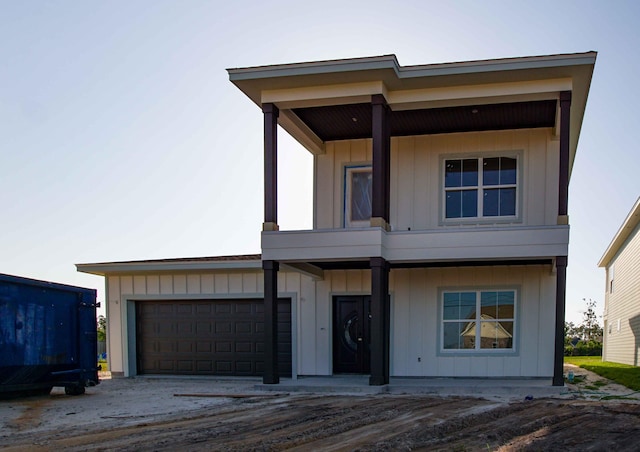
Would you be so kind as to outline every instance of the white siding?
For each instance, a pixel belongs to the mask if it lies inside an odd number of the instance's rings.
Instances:
[[[607,268],[608,274],[614,266],[613,292],[610,292],[610,285],[607,284],[605,299],[606,323],[604,334],[605,338],[604,357],[607,361],[617,362],[636,366],[640,365],[640,225],[638,225],[609,264]]]
[[[459,377],[551,377],[553,373],[555,278],[549,266],[498,267],[392,270],[390,280],[392,305],[391,348],[391,376]],[[517,350],[514,354],[490,356],[460,356],[446,355],[439,352],[439,289],[457,287],[502,287],[506,286],[518,288],[516,331]],[[332,371],[332,299],[334,295],[369,294],[371,281],[369,270],[325,271],[325,279],[316,283],[315,322],[302,316],[300,344],[303,348],[300,369],[301,375],[330,375]],[[305,296],[305,302],[301,304],[306,312],[312,312]]]
[[[391,139],[390,212],[392,229],[397,230],[427,230],[441,227],[441,157],[448,156],[513,151],[522,152],[520,191],[521,224],[528,226],[557,225],[558,173],[558,143],[549,129],[528,129],[526,130],[451,134],[407,137],[395,137]],[[371,162],[371,139],[358,140],[330,142],[326,144],[326,154],[315,156],[316,188],[314,192],[315,206],[315,229],[341,228],[344,224],[344,165]]]
[[[137,300],[166,299],[185,297],[211,299],[229,297],[263,297],[263,271],[255,271],[231,272],[171,274],[115,275],[106,277],[107,292],[108,332],[108,354],[111,371],[118,375],[135,375],[135,349],[132,345],[135,338],[135,326],[134,311],[130,302]],[[313,284],[309,278],[296,273],[279,272],[279,293],[293,295],[296,303],[302,292],[306,302],[298,311],[298,319],[303,312],[308,317],[309,309],[314,310]],[[299,345],[297,352],[298,360],[303,357],[302,350],[314,347],[315,338],[309,336],[310,344]],[[291,323],[300,329],[301,323],[296,319]]]
[[[394,321],[391,329],[393,349],[391,374],[395,376],[472,377],[520,376],[533,377],[550,377],[553,372],[553,332],[553,311],[555,304],[555,279],[548,266],[525,267],[510,267],[392,270],[395,277],[391,289],[393,303]],[[439,289],[459,287],[477,288],[515,286],[519,291],[516,325],[516,353],[499,356],[457,356],[439,353]]]
[[[553,367],[553,355],[555,288],[555,277],[548,266],[404,269],[392,269],[390,276],[391,308],[391,376],[456,377],[551,377]],[[107,277],[109,313],[109,358],[112,371],[126,375],[135,374],[135,321],[132,309],[132,300],[167,299],[185,297],[205,298],[262,296],[263,278],[261,271],[220,273],[160,274],[111,276]],[[518,289],[516,329],[516,352],[508,355],[478,356],[448,355],[440,352],[439,332],[440,328],[439,291],[444,288],[466,288],[513,287]],[[294,272],[278,272],[278,293],[293,295],[298,305],[294,322],[297,347],[294,360],[298,375],[332,375],[332,300],[335,295],[371,294],[371,274],[369,270],[325,270],[325,279],[316,281]]]

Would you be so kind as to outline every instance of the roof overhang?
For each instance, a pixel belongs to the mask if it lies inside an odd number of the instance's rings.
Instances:
[[[122,274],[155,273],[180,273],[196,271],[233,271],[262,270],[261,255],[240,255],[238,256],[227,256],[184,258],[114,262],[96,263],[76,264],[77,271],[92,274],[103,276]]]
[[[607,267],[611,261],[619,251],[623,245],[640,223],[640,197],[639,197],[618,231],[604,253],[598,264],[599,267]]]
[[[526,121],[526,109],[530,109],[535,102],[557,101],[561,91],[572,91],[570,138],[571,166],[574,159],[597,53],[596,52],[409,66],[400,66],[395,55],[242,68],[228,69],[229,79],[259,107],[264,103],[274,103],[280,110],[279,124],[313,154],[324,153],[324,142],[339,139],[360,138],[367,133],[370,123],[365,116],[361,118],[351,115],[354,109],[367,110],[362,108],[376,94],[384,95],[392,111],[392,135],[399,136],[406,134],[425,134],[515,128],[542,127],[557,126],[557,114],[550,120],[546,115],[544,123]],[[443,126],[438,127],[426,122],[424,128],[404,128],[398,125],[408,120],[414,122],[442,114]],[[342,134],[330,135],[317,126],[329,120],[341,122]],[[522,118],[514,124],[504,121],[514,113]]]

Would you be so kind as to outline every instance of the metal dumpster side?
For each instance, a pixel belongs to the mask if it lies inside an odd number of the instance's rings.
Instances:
[[[0,396],[24,393],[47,393],[55,386],[64,386],[67,394],[83,394],[87,386],[98,384],[97,349],[96,290],[7,275],[0,273]]]

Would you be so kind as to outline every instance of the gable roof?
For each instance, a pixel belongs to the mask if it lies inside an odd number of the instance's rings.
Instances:
[[[639,197],[624,221],[600,260],[598,264],[599,267],[607,267],[611,261],[615,256],[640,222],[640,197]]]

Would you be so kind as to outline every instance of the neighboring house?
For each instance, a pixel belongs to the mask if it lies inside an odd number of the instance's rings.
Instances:
[[[265,383],[278,383],[280,376],[366,374],[371,385],[387,384],[390,376],[421,377],[543,378],[562,386],[563,338],[566,272],[569,232],[567,209],[568,185],[597,53],[586,53],[402,67],[394,55],[366,58],[229,69],[230,80],[262,110],[264,116],[265,206],[261,256],[189,259],[78,265],[80,271],[106,275],[110,368],[118,374],[154,373],[259,374]],[[277,215],[277,124],[314,155],[313,230],[280,231]]]
[[[640,197],[638,199],[602,257],[598,265],[605,268],[606,272],[603,347],[603,360],[637,366],[640,365],[640,213]]]

